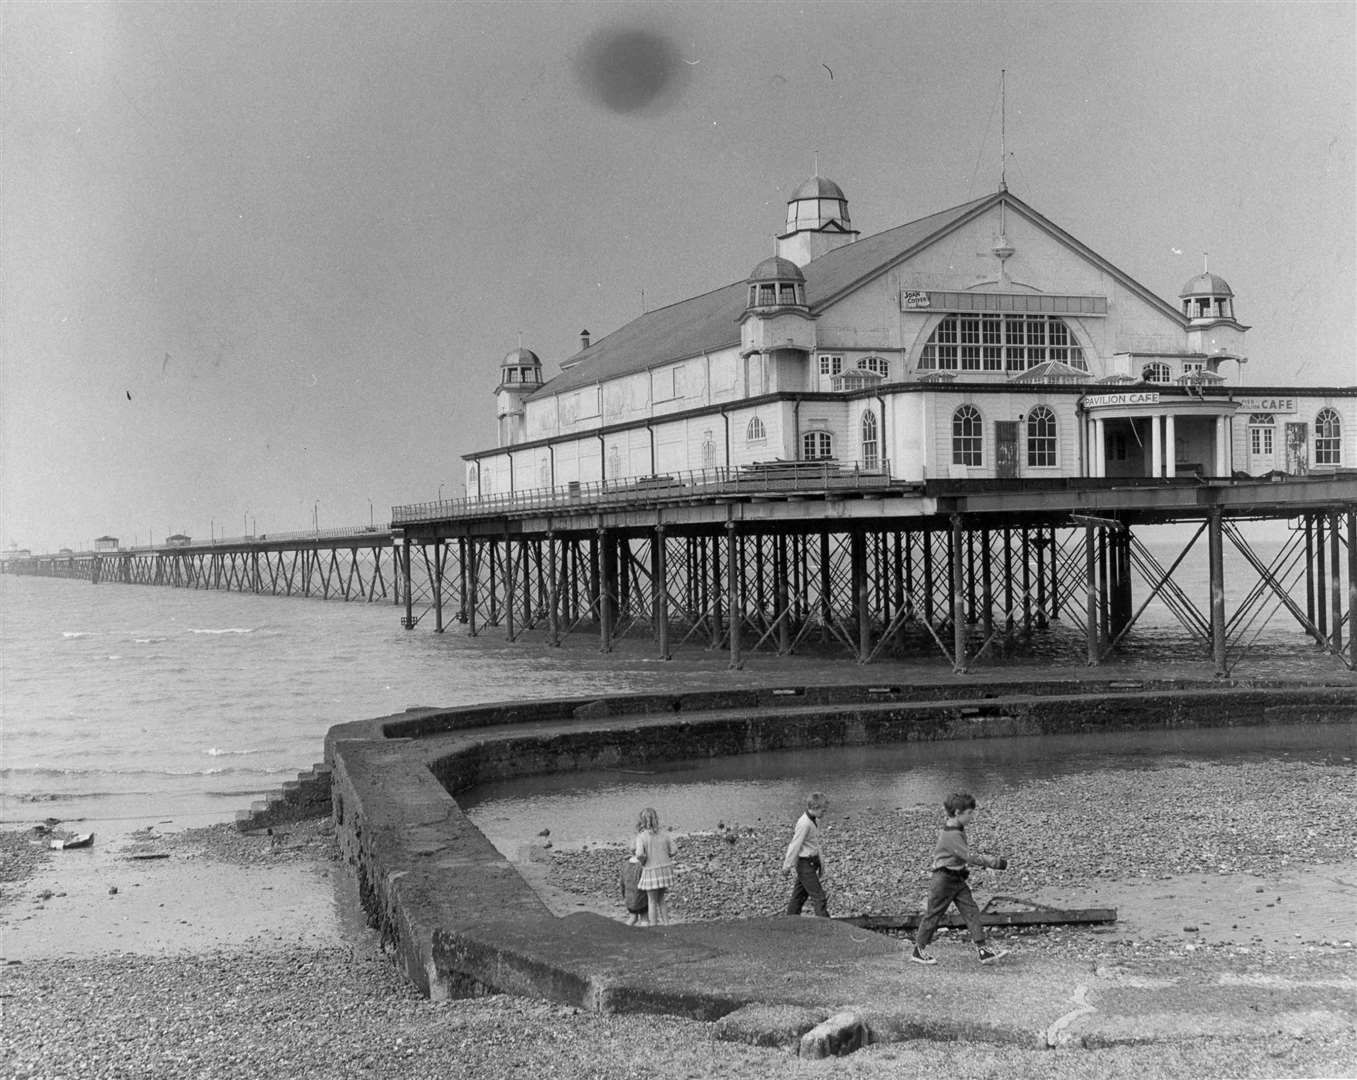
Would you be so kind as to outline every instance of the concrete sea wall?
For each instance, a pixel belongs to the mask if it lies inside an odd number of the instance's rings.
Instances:
[[[498,991],[532,994],[599,1011],[658,1011],[711,1019],[754,1000],[755,990],[695,983],[677,987],[647,982],[635,932],[595,914],[554,918],[511,865],[464,815],[454,796],[480,783],[512,777],[777,750],[937,740],[1109,731],[1357,721],[1357,693],[1352,685],[1240,684],[1110,680],[1034,680],[972,685],[795,687],[506,703],[451,709],[422,709],[331,728],[325,741],[338,843],[356,875],[366,915],[417,987],[435,998]],[[698,971],[720,929],[695,925],[671,927],[662,945],[676,962]],[[653,934],[644,947],[653,961],[657,943]],[[773,926],[749,933],[783,933]]]

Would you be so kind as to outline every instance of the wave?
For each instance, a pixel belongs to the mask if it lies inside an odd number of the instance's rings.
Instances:
[[[148,796],[155,793],[151,791],[83,791],[76,793],[21,793],[11,796],[16,803],[31,804],[50,802],[63,802],[76,800],[125,797],[129,795]]]
[[[213,629],[203,628],[189,628],[187,632],[193,634],[218,635],[227,634],[249,634],[255,632],[255,628],[241,628],[232,627],[228,628]]]
[[[212,767],[200,769],[128,769],[104,768],[55,768],[47,766],[15,766],[0,769],[0,779],[50,777],[118,776],[130,777],[134,776],[163,777],[218,776],[239,774],[252,775],[288,775],[295,772],[295,767],[249,768]]]
[[[235,750],[224,749],[213,746],[203,752],[209,756],[245,756],[259,754],[269,752],[261,748],[255,748]]]
[[[63,631],[61,636],[66,639],[76,639],[91,636],[90,632],[76,631]]]

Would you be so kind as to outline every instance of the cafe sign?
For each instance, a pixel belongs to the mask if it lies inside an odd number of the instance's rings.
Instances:
[[[1133,392],[1112,393],[1087,395],[1082,399],[1084,409],[1133,406],[1157,405],[1160,397],[1158,391],[1137,391]]]
[[[1235,398],[1240,412],[1285,414],[1298,412],[1295,397],[1277,396],[1244,396]]]

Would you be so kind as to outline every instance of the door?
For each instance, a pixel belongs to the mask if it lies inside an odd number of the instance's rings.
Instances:
[[[1012,420],[995,421],[995,464],[997,478],[1018,478],[1018,436],[1019,422]]]
[[[1309,470],[1308,441],[1308,426],[1304,423],[1287,422],[1285,426],[1285,471],[1291,475],[1302,476],[1307,474]]]

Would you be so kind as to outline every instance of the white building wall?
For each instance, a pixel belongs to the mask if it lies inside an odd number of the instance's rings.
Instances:
[[[998,285],[999,261],[991,252],[999,230],[999,209],[965,225],[911,258],[907,267],[892,275],[901,289],[923,291],[964,290],[1099,295],[1109,298],[1106,317],[1062,315],[1094,354],[1085,356],[1094,379],[1110,373],[1107,363],[1115,352],[1182,352],[1186,350],[1186,327],[1168,312],[1123,285],[1117,278],[1011,209],[1006,214],[1005,232],[1015,251],[1005,264],[1009,285]],[[918,355],[942,316],[923,309],[900,313],[902,343],[910,350],[911,365],[917,365]]]
[[[1309,470],[1312,474],[1341,469],[1357,469],[1357,398],[1292,390],[1248,392],[1242,389],[1234,395],[1240,406],[1231,421],[1232,470],[1255,475],[1287,468],[1286,444],[1288,423],[1306,424]],[[1337,466],[1316,463],[1316,423],[1320,410],[1332,407],[1340,416],[1341,460]],[[1253,454],[1250,418],[1254,413],[1266,413],[1274,419],[1271,456]]]

